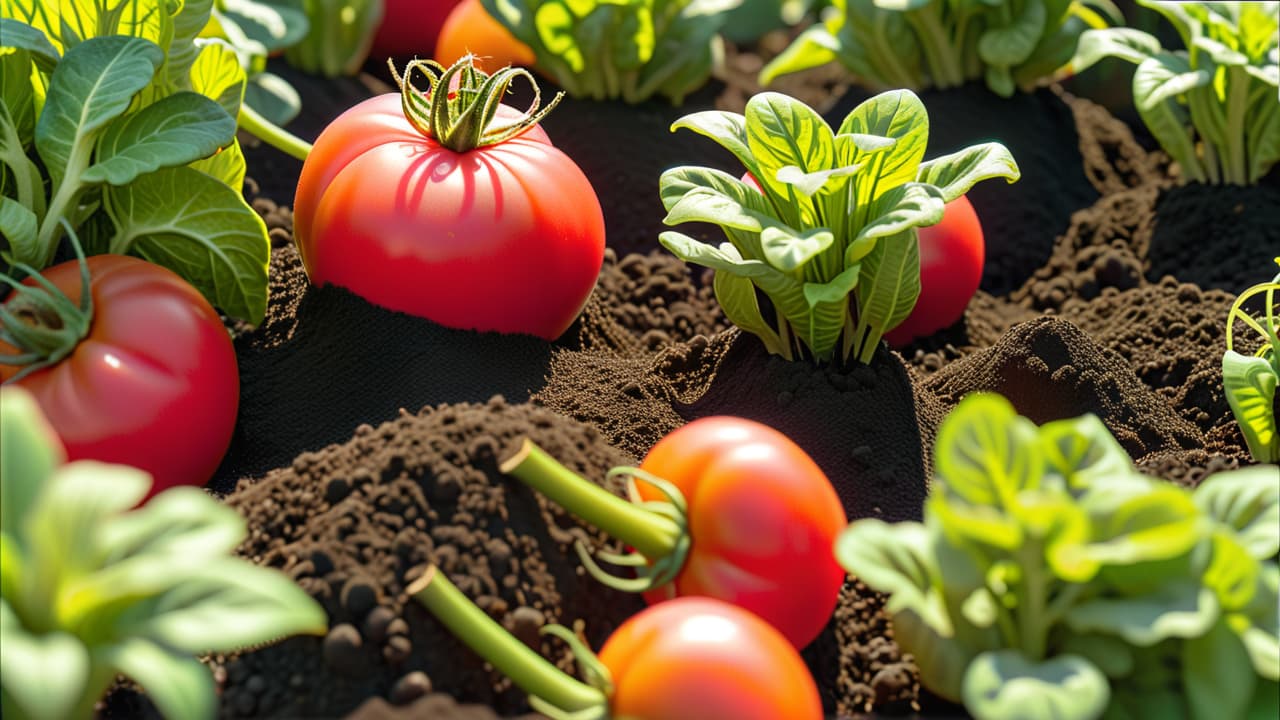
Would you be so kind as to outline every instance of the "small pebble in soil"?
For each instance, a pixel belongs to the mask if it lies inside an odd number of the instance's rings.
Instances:
[[[363,642],[358,630],[350,624],[344,623],[333,627],[326,636],[323,643],[323,653],[326,663],[336,671],[349,675],[355,675],[359,674],[364,663],[362,650]]]
[[[415,700],[432,692],[432,684],[430,678],[424,673],[420,671],[412,671],[401,677],[392,687],[389,698],[392,702],[398,705],[407,705]]]

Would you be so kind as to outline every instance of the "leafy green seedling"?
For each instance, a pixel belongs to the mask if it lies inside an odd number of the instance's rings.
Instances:
[[[1260,463],[1280,463],[1280,428],[1277,424],[1276,393],[1280,380],[1280,309],[1277,305],[1277,293],[1280,289],[1280,273],[1271,282],[1255,285],[1240,295],[1231,307],[1226,328],[1226,351],[1223,358],[1223,377],[1225,393],[1253,458]],[[1264,341],[1253,355],[1244,355],[1234,350],[1234,324],[1238,319],[1261,336]],[[1260,321],[1245,312],[1242,305],[1258,295],[1264,297],[1265,315]]]
[[[738,6],[742,0],[610,0],[598,3],[592,0],[480,0],[486,10],[536,53],[536,67],[574,98],[619,99],[629,103],[638,103],[660,94],[678,105],[686,95],[706,84],[723,51],[718,33],[725,23],[725,12]]]
[[[94,704],[118,673],[139,683],[162,714],[169,718],[214,718],[216,695],[211,671],[193,657],[200,653],[230,651],[299,633],[324,634],[328,622],[323,608],[283,574],[228,555],[246,537],[246,526],[238,513],[193,487],[169,489],[135,510],[152,483],[149,475],[130,467],[83,461],[65,464],[62,449],[31,395],[19,387],[7,386],[0,390],[0,704],[6,717],[36,720],[75,720],[92,717]]]
[[[310,28],[302,39],[285,50],[285,58],[292,65],[306,72],[331,77],[356,74],[368,57],[376,31],[383,18],[384,0],[274,0],[273,5],[296,9],[304,13]]]
[[[222,41],[195,39],[207,21],[211,0],[190,0],[184,5],[155,0],[120,0],[108,11],[103,4],[66,1],[52,7],[30,0],[15,0],[2,4],[0,67],[0,232],[9,242],[1,250],[9,267],[22,263],[41,270],[55,261],[65,219],[82,240],[87,254],[133,254],[176,271],[226,314],[258,322],[265,314],[269,244],[265,224],[241,194],[246,165],[234,135],[246,78],[234,52]]]
[[[914,92],[901,90],[883,93],[854,108],[835,132],[813,109],[786,95],[768,92],[750,98],[744,115],[719,111],[698,112],[679,119],[672,129],[686,128],[712,138],[735,155],[756,182],[749,184],[720,171],[701,167],[679,167],[664,172],[659,185],[668,225],[704,221],[720,225],[729,241],[715,247],[678,232],[663,232],[659,242],[683,260],[715,269],[714,292],[727,317],[739,327],[760,337],[769,352],[791,359],[807,354],[817,361],[857,359],[869,363],[884,333],[900,324],[912,311],[920,292],[919,249],[915,228],[940,223],[945,204],[963,195],[979,180],[1001,177],[1015,182],[1021,175],[1008,149],[996,142],[982,144],[923,162],[929,131],[927,111]],[[765,320],[758,293],[767,295],[775,318]]]
[[[293,149],[293,139],[281,134],[279,127],[291,121],[301,111],[301,98],[295,89],[283,78],[266,70],[267,59],[270,55],[296,47],[310,32],[309,18],[301,9],[284,4],[254,0],[214,0],[207,24],[200,34],[202,38],[218,38],[228,43],[235,51],[246,74],[246,82],[239,120],[243,127],[279,149],[297,156]]]
[[[762,85],[781,75],[839,61],[863,83],[879,89],[902,87],[916,89],[955,87],[982,79],[993,92],[1008,98],[1019,88],[1027,91],[1068,64],[1085,29],[1106,27],[1108,20],[1122,22],[1122,14],[1109,0],[835,0],[823,20],[808,29],[760,72]]]
[[[1280,158],[1280,4],[1269,2],[1158,2],[1139,0],[1139,4],[1160,12],[1180,33],[1186,50],[1164,50],[1156,38],[1139,30],[1124,28],[1092,30],[1082,35],[1072,67],[1078,74],[1105,57],[1116,57],[1134,63],[1133,98],[1140,117],[1163,148],[1179,165],[1183,182],[1250,184],[1258,182]]]
[[[1096,415],[1034,425],[1000,396],[980,393],[966,397],[940,426],[935,449],[936,477],[926,503],[924,522],[889,524],[873,519],[855,521],[837,542],[836,553],[843,566],[870,586],[890,595],[886,605],[898,643],[915,657],[924,685],[944,697],[961,702],[980,720],[1047,718],[1082,720],[1103,717],[1176,717],[1200,720],[1274,716],[1280,696],[1280,469],[1268,464],[1207,477],[1194,492],[1137,473],[1128,456]]]

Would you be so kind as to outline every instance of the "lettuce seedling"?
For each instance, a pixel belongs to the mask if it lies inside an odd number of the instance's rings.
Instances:
[[[924,522],[889,524],[873,519],[855,521],[837,542],[836,555],[848,570],[873,588],[885,592],[897,642],[916,659],[922,683],[941,696],[964,703],[973,716],[984,719],[1174,717],[1196,719],[1275,717],[1280,696],[1280,484],[1277,466],[1255,466],[1206,478],[1194,492],[1138,473],[1125,452],[1095,415],[1034,425],[997,394],[968,395],[940,426],[935,449],[936,476],[926,503]]]
[[[486,10],[535,52],[537,69],[550,77],[572,97],[598,99],[620,99],[628,103],[638,103],[659,94],[679,105],[687,94],[704,85],[722,54],[722,42],[718,34],[725,21],[725,12],[738,6],[742,0],[612,0],[597,2],[590,0],[480,0]]]
[[[796,99],[769,91],[750,98],[744,115],[715,110],[689,114],[672,125],[708,136],[733,153],[748,171],[750,184],[715,169],[685,166],[665,171],[660,180],[661,198],[668,212],[664,223],[705,222],[720,225],[729,241],[716,247],[671,230],[660,235],[660,242],[681,259],[715,269],[714,292],[726,316],[739,327],[760,337],[769,352],[791,359],[807,354],[817,361],[857,359],[869,363],[884,333],[900,324],[911,312],[920,293],[919,250],[916,228],[940,223],[945,204],[963,195],[979,180],[1001,176],[1014,183],[1021,175],[1008,149],[996,142],[982,144],[923,162],[929,131],[928,114],[917,96],[906,89],[874,96],[851,111],[835,133],[817,112]],[[766,321],[757,292],[767,296],[775,318]]]
[[[1269,2],[1158,2],[1139,0],[1139,4],[1160,12],[1179,32],[1187,50],[1165,51],[1155,37],[1130,27],[1092,30],[1082,36],[1071,68],[1078,74],[1105,57],[1117,57],[1136,64],[1132,92],[1139,115],[1159,144],[1179,165],[1183,182],[1250,184],[1258,182],[1280,158],[1280,4]]]
[[[971,81],[984,80],[990,90],[1003,97],[1012,97],[1016,89],[1029,90],[1067,64],[1075,52],[1077,40],[1087,28],[1106,28],[1108,20],[1122,22],[1122,15],[1109,0],[835,0],[823,20],[801,33],[793,43],[762,70],[760,81],[766,85],[777,76],[839,61],[864,84],[879,89],[900,87],[916,89],[957,87]]]
[[[1280,379],[1280,313],[1276,295],[1280,288],[1280,273],[1271,282],[1255,285],[1240,295],[1230,309],[1226,329],[1226,351],[1223,358],[1223,378],[1225,394],[1254,460],[1260,463],[1280,463],[1280,428],[1277,424],[1276,394]],[[1234,350],[1234,324],[1238,319],[1261,336],[1264,341],[1253,355],[1244,355]],[[1260,321],[1245,312],[1242,305],[1260,294],[1264,297],[1265,315]]]
[[[265,223],[241,195],[246,163],[234,136],[246,77],[233,50],[222,41],[195,39],[208,20],[211,0],[189,0],[185,4],[154,0],[120,0],[112,6],[64,0],[61,4],[14,0],[3,3],[0,105],[0,232],[9,242],[1,249],[6,264],[45,268],[55,260],[65,221],[78,233],[88,254],[133,254],[176,271],[226,314],[258,322],[265,315],[269,245]]]
[[[323,634],[328,626],[324,609],[283,574],[228,555],[247,535],[243,518],[196,487],[180,487],[163,492],[138,509],[152,482],[149,475],[133,468],[87,461],[64,464],[63,450],[32,397],[23,389],[7,385],[0,393],[0,706],[6,717],[44,720],[92,718],[94,704],[118,673],[140,683],[163,716],[171,718],[213,718],[216,700],[213,673],[193,657],[200,653],[231,651],[299,633]]]
[[[309,26],[305,36],[285,50],[285,58],[292,65],[306,72],[331,77],[356,74],[368,57],[375,34],[383,18],[384,0],[273,0],[280,10],[291,9],[303,12]]]
[[[246,82],[239,120],[243,127],[270,144],[293,154],[289,145],[277,142],[279,127],[291,121],[301,111],[301,98],[295,89],[283,78],[265,69],[269,55],[289,50],[299,44],[310,32],[309,17],[299,8],[256,0],[214,0],[207,24],[200,34],[201,38],[218,38],[228,43],[235,51],[246,74]]]

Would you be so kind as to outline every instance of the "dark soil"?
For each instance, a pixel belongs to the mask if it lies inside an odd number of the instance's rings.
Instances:
[[[703,274],[665,253],[627,254],[630,249],[652,248],[662,227],[655,180],[662,163],[714,163],[718,145],[692,133],[669,134],[664,124],[695,107],[631,111],[564,106],[552,115],[613,131],[617,157],[586,140],[581,146],[599,193],[649,203],[604,208],[613,234],[599,283],[578,324],[558,343],[457,331],[374,308],[342,290],[309,288],[290,242],[292,183],[299,165],[268,149],[248,151],[262,197],[254,199],[275,240],[269,318],[260,328],[234,327],[243,383],[241,424],[216,486],[246,516],[252,533],[241,553],[292,575],[327,608],[332,628],[327,638],[297,638],[235,656],[210,658],[222,688],[223,717],[491,718],[528,712],[526,700],[402,594],[427,562],[436,562],[481,606],[569,672],[575,669],[564,646],[533,634],[541,622],[582,623],[593,646],[642,605],[585,577],[569,545],[603,539],[497,472],[497,461],[525,433],[586,477],[600,480],[610,466],[635,461],[666,433],[704,414],[743,414],[780,427],[812,454],[836,485],[850,517],[918,518],[930,471],[930,449],[939,421],[966,392],[997,390],[1038,423],[1091,411],[1102,418],[1143,471],[1191,487],[1210,473],[1251,463],[1219,385],[1226,313],[1236,293],[1276,272],[1270,261],[1280,246],[1280,184],[1244,190],[1175,185],[1168,160],[1099,106],[1053,89],[1001,102],[974,87],[923,95],[935,125],[929,156],[995,138],[1010,146],[1024,173],[1019,184],[984,183],[971,195],[986,228],[989,258],[982,289],[956,325],[893,352],[882,348],[871,367],[837,370],[783,362],[765,355],[758,341],[726,326]],[[920,688],[913,660],[896,645],[880,596],[851,578],[827,629],[804,653],[830,714],[953,717],[962,712]],[[837,120],[866,92],[845,89],[830,70],[788,78],[784,87]],[[722,93],[697,102],[741,112],[761,58],[731,50]],[[370,77],[301,89],[324,99],[303,119],[300,134],[377,83]],[[144,715],[138,697],[116,691],[108,715]],[[579,130],[547,122],[556,144],[579,141]],[[622,130],[629,114],[645,117],[649,130]],[[675,160],[658,161],[652,149],[683,147]],[[781,42],[776,34],[761,41],[766,52]]]

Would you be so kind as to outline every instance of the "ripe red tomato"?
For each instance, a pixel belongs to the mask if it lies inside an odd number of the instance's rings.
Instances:
[[[450,13],[442,26],[436,46],[435,59],[447,68],[468,53],[476,55],[476,66],[490,74],[508,65],[531,67],[536,59],[533,50],[519,40],[504,26],[487,12],[478,0],[462,0]]]
[[[199,292],[170,270],[133,257],[102,255],[88,257],[93,314],[88,333],[65,359],[18,379],[15,383],[31,392],[66,448],[68,460],[89,459],[134,466],[150,472],[154,479],[151,494],[175,485],[203,485],[213,474],[230,444],[238,409],[239,385],[237,362],[232,343],[216,312]],[[41,275],[77,303],[81,296],[81,274],[75,260],[45,270]],[[0,364],[0,382],[14,377],[22,368]],[[5,304],[10,311],[17,311],[20,300],[15,294]],[[17,349],[0,340],[0,354],[13,354]]]
[[[820,633],[832,614],[846,575],[832,553],[835,540],[848,524],[843,507],[830,482],[813,460],[785,435],[761,423],[734,417],[721,416],[698,419],[663,437],[650,451],[639,467],[675,485],[685,497],[692,548],[674,584],[645,594],[649,602],[659,602],[670,596],[708,596],[728,601],[751,611],[777,628],[798,648],[803,648]],[[665,499],[660,490],[637,479],[636,486],[641,501]]]
[[[810,720],[823,717],[821,702],[814,680],[796,649],[774,627],[739,607],[711,598],[683,597],[648,608],[629,619],[614,632],[599,653],[599,659],[610,671],[615,690],[610,700],[610,716],[649,720]]]
[[[554,340],[573,322],[593,288],[601,266],[604,247],[604,219],[593,188],[576,164],[548,142],[537,126],[510,140],[457,154],[418,132],[404,116],[397,93],[368,99],[340,116],[320,135],[302,169],[294,206],[295,240],[312,283],[343,286],[378,305],[458,328],[530,334]]]
[[[949,326],[960,319],[980,284],[984,263],[985,244],[981,224],[969,200],[964,195],[947,204],[943,220],[938,225],[918,228],[920,255],[921,291],[916,306],[903,323],[884,335],[890,346],[899,347]]]
[[[447,16],[459,0],[384,0],[383,19],[376,32],[371,45],[371,56],[377,58],[389,57],[406,60],[412,57],[431,57],[434,51],[436,40]]]

